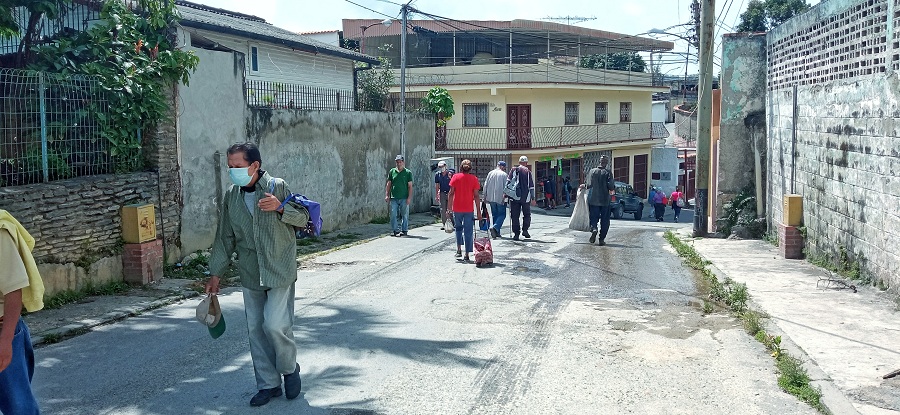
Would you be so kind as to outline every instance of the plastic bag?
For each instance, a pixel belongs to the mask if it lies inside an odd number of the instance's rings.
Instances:
[[[589,207],[587,202],[588,190],[579,188],[577,192],[576,201],[572,215],[569,221],[569,228],[574,230],[587,232],[590,231],[590,218]]]

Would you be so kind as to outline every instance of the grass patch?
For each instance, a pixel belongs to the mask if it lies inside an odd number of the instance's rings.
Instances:
[[[316,244],[314,243],[318,242],[318,238],[306,238],[302,239],[298,239],[297,242],[297,246],[300,247],[310,246]]]
[[[44,304],[44,309],[57,309],[67,304],[77,303],[90,296],[102,296],[115,295],[129,291],[132,286],[122,281],[114,281],[106,284],[96,285],[89,283],[83,289],[77,290],[69,290],[63,291],[45,299]]]
[[[390,217],[388,216],[379,216],[374,218],[368,223],[373,224],[386,224],[390,222]]]
[[[703,259],[692,246],[683,241],[669,230],[663,235],[683,259],[686,265],[699,271],[708,286],[708,296],[710,300],[724,304],[740,318],[745,331],[765,346],[775,360],[779,375],[777,382],[780,388],[823,413],[829,412],[821,402],[821,391],[811,386],[809,377],[800,360],[786,353],[781,345],[782,337],[769,334],[764,330],[761,314],[748,308],[749,295],[746,285],[726,278],[721,282],[707,266],[711,263]],[[703,313],[710,314],[714,308],[710,301],[704,300]]]
[[[58,333],[49,333],[43,336],[43,342],[47,344],[53,344],[58,343],[63,340],[63,335]]]
[[[164,275],[168,278],[188,279],[199,280],[208,278],[209,274],[208,265],[209,267],[209,260],[208,255],[203,252],[198,250],[194,254],[190,255],[190,259],[183,263],[178,263],[165,266]]]
[[[812,264],[830,271],[849,279],[861,281],[864,283],[871,283],[871,279],[863,277],[861,262],[864,259],[861,253],[852,258],[844,246],[839,246],[837,255],[833,258],[828,255],[817,255],[809,252],[805,252],[807,260]]]
[[[821,401],[821,391],[810,385],[810,379],[800,360],[787,354],[781,354],[776,361],[776,366],[779,372],[778,384],[782,389],[791,394],[823,413],[829,413]]]
[[[355,233],[340,233],[334,238],[338,239],[347,240],[354,240],[358,239],[360,235]]]

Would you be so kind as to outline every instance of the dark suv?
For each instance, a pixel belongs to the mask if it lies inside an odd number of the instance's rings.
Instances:
[[[615,181],[615,195],[612,196],[610,208],[612,217],[617,219],[621,219],[625,213],[632,213],[635,220],[641,220],[644,207],[644,201],[635,192],[631,185],[623,182]]]

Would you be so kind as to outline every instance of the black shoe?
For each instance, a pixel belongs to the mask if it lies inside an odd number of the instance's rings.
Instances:
[[[498,233],[496,229],[494,228],[489,228],[490,233],[491,237],[495,239],[498,237]]]
[[[284,380],[284,389],[286,398],[290,400],[296,398],[300,394],[302,385],[301,380],[299,373],[299,364],[297,364],[294,372],[283,376]]]
[[[597,229],[592,229],[591,231],[591,235],[589,241],[589,242],[593,244],[596,241],[597,231],[598,233]]]
[[[462,253],[461,250],[458,249],[455,255],[455,257],[459,258],[462,257]]]
[[[519,241],[520,240],[519,235],[518,233],[515,233],[512,239],[516,241]]]
[[[400,233],[401,232],[394,231],[393,233],[392,231],[392,236],[397,237]]]
[[[259,390],[257,394],[254,395],[250,401],[250,406],[262,406],[268,403],[271,398],[281,396],[282,394],[282,390],[280,386],[275,388]]]
[[[604,240],[600,240],[598,243],[599,246],[605,246],[606,244]]]
[[[524,238],[529,238],[530,240],[530,235],[527,230],[523,230],[522,232],[522,236],[526,237]]]
[[[401,235],[404,236],[408,236],[408,232],[407,231],[403,231],[402,233],[401,231]]]

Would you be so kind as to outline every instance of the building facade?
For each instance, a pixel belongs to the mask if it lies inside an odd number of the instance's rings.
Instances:
[[[579,65],[583,57],[646,51],[672,50],[672,43],[663,41],[560,24],[525,20],[446,22],[430,20],[410,21],[413,32],[407,35],[407,67],[405,83],[408,110],[417,108],[417,101],[435,86],[446,88],[453,98],[455,115],[435,135],[435,156],[473,159],[479,177],[485,175],[498,160],[517,161],[521,155],[527,156],[537,181],[552,177],[560,184],[567,175],[574,185],[582,183],[586,172],[597,164],[600,153],[609,155],[616,180],[632,184],[641,197],[646,197],[649,183],[651,146],[663,143],[668,134],[663,123],[652,121],[652,97],[654,93],[669,92],[667,87],[654,86],[651,73],[594,66],[590,68]],[[399,25],[369,30],[364,40],[365,52],[388,58],[398,69],[400,52]],[[363,28],[380,22],[373,20],[344,20],[344,38],[362,40]],[[399,70],[395,69],[398,85],[391,90],[394,100],[399,96]]]

